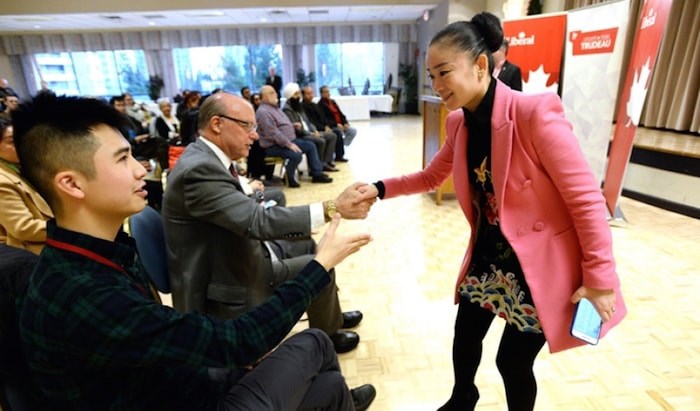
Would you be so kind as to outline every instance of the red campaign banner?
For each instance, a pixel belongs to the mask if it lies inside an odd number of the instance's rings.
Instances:
[[[624,177],[631,154],[636,130],[644,104],[651,77],[658,54],[660,44],[667,22],[671,6],[673,0],[647,0],[643,3],[641,16],[637,28],[629,66],[621,99],[616,119],[616,125],[608,159],[608,165],[604,181],[603,192],[610,213],[614,216],[618,201],[622,191]]]
[[[534,93],[548,91],[557,92],[560,81],[561,64],[566,30],[566,14],[553,14],[514,20],[503,21],[505,39],[509,42],[508,60],[517,65],[521,68],[523,83],[523,91],[527,93]]]
[[[573,48],[573,55],[600,54],[611,53],[614,49],[617,36],[618,27],[613,28],[588,32],[574,31],[569,34],[569,40],[572,44]]]

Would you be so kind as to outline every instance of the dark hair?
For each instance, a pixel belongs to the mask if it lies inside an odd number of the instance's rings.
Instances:
[[[104,125],[117,129],[124,125],[124,117],[114,108],[102,101],[90,98],[59,96],[47,93],[42,93],[20,104],[13,114],[14,138],[18,156],[22,165],[22,175],[29,181],[56,212],[60,207],[53,185],[53,177],[61,170],[76,170],[91,179],[95,176],[94,154],[100,145],[92,132],[95,127]]]
[[[440,30],[431,40],[430,46],[438,43],[446,47],[455,48],[460,51],[469,53],[475,58],[482,54],[486,54],[488,58],[502,46],[504,38],[500,20],[494,15],[487,12],[481,12],[473,17],[470,21],[462,21],[452,23]]]
[[[249,90],[250,92],[250,88],[247,86],[245,86],[241,88],[240,91],[241,96],[243,95],[245,90]]]
[[[322,85],[319,89],[319,93],[322,94],[324,89],[328,89],[328,86],[326,85]]]
[[[124,95],[126,94],[122,94],[120,95],[112,96],[109,101],[109,105],[113,106],[115,102],[120,102],[125,101],[126,96]]]
[[[501,47],[504,48],[504,51],[506,55],[507,55],[509,48],[509,44],[508,40],[504,38],[503,42]]]

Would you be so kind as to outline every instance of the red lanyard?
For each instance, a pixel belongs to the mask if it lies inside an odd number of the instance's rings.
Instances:
[[[125,269],[114,262],[98,254],[84,248],[74,245],[49,238],[47,238],[47,244],[55,248],[75,253],[96,262],[107,266],[118,271],[127,276],[128,275]],[[135,285],[143,295],[148,295],[142,285],[134,281]]]

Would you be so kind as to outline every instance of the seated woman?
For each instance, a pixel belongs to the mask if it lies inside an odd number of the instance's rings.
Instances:
[[[180,138],[180,121],[172,112],[172,106],[168,99],[158,99],[158,103],[161,114],[155,121],[155,131],[158,136],[168,141],[171,145]]]
[[[40,253],[46,243],[46,221],[54,217],[51,209],[46,202],[20,174],[20,164],[14,144],[12,124],[6,120],[0,119],[0,243],[28,250],[36,254]]]

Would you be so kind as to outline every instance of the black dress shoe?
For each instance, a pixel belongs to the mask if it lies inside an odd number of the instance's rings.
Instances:
[[[354,328],[360,323],[363,318],[363,314],[359,311],[351,311],[343,313],[343,322],[341,328],[347,329],[348,328]]]
[[[315,183],[330,183],[334,180],[325,174],[319,174],[321,175],[313,176],[312,178],[312,182]]]
[[[290,188],[299,188],[300,186],[300,184],[296,181],[289,181],[288,186]]]
[[[330,336],[334,346],[336,353],[345,353],[350,351],[356,348],[359,342],[359,336],[357,333],[350,331],[339,331],[334,334]]]
[[[328,164],[327,164],[323,166],[323,171],[328,172],[336,172],[340,170],[336,168],[335,167]]]
[[[340,157],[342,158],[336,158],[335,161],[338,162],[348,162],[348,159],[344,158]]]
[[[356,411],[363,411],[367,410],[375,398],[376,396],[376,389],[370,384],[366,384],[359,387],[350,390],[351,396],[352,396]]]

